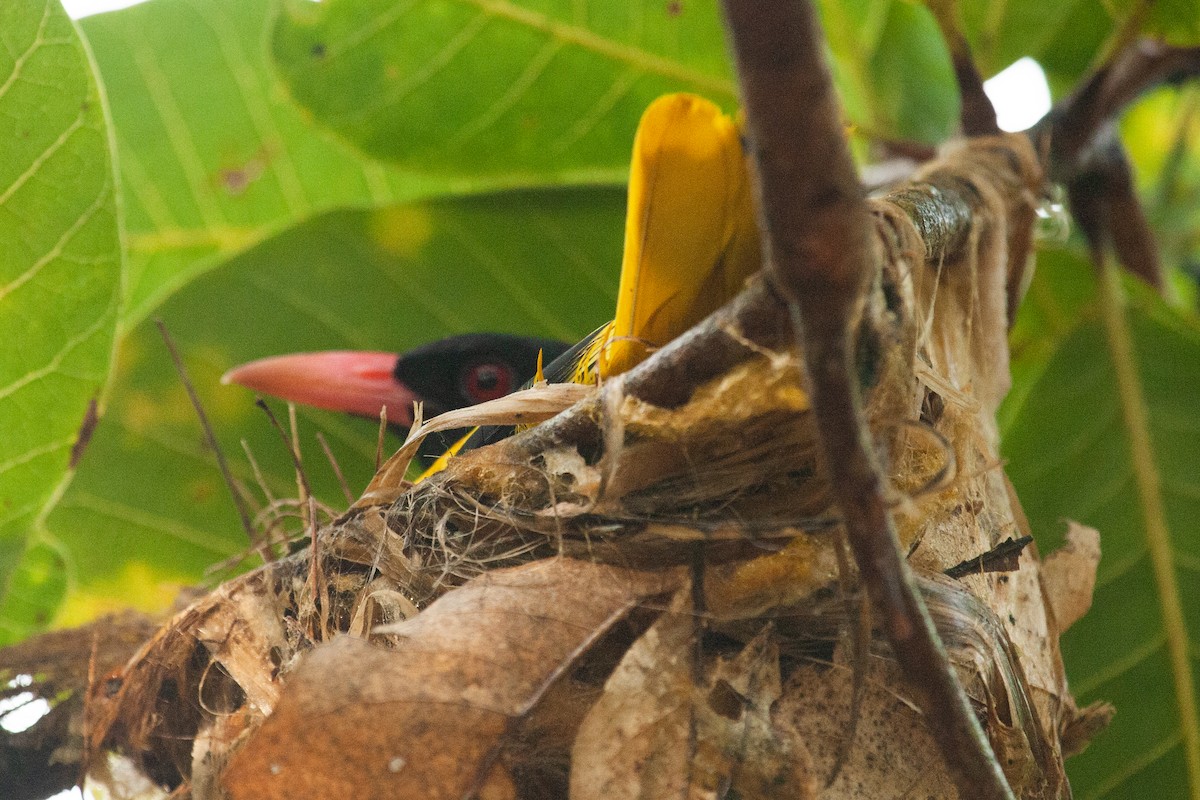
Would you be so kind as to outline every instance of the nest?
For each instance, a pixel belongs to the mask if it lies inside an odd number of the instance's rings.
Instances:
[[[315,535],[309,548],[227,583],[178,614],[125,665],[91,683],[84,743],[94,773],[119,754],[153,782],[194,798],[676,796],[815,797],[957,796],[904,682],[872,624],[831,503],[792,330],[770,288],[755,280],[735,302],[631,372],[591,389],[537,389],[457,416],[442,426],[547,421],[511,438],[453,460],[447,469],[414,486],[402,478],[412,446],[399,453],[350,511]],[[1058,635],[1082,604],[1031,550],[989,563],[987,553],[1028,531],[997,460],[994,411],[1007,388],[1006,322],[1024,272],[1040,175],[1026,141],[1008,137],[977,140],[920,176],[908,193],[872,202],[884,258],[859,316],[857,368],[875,443],[885,462],[902,545],[921,574],[921,588],[1015,792],[1024,797],[1064,796],[1063,752],[1078,747],[1090,719],[1070,699],[1057,649]],[[970,203],[970,229],[954,241],[911,222],[914,192],[949,185]],[[1093,548],[1082,533],[1071,564],[1094,574]],[[942,573],[965,561],[978,567],[955,580]]]

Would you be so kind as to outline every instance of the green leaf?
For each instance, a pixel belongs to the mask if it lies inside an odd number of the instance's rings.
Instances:
[[[0,601],[0,641],[8,645],[44,628],[54,616],[65,596],[67,580],[64,557],[57,543],[43,537],[28,546],[13,567],[6,593]]]
[[[297,496],[289,455],[246,389],[218,384],[220,375],[239,362],[276,353],[320,349],[406,349],[451,333],[497,331],[578,339],[613,314],[622,240],[624,192],[612,189],[582,189],[491,195],[377,209],[330,212],[263,243],[190,284],[163,305],[161,315],[184,354],[194,382],[237,477],[263,502],[253,471],[239,443],[246,439],[275,498]],[[203,580],[207,568],[247,549],[247,540],[155,327],[145,322],[132,331],[123,345],[112,409],[101,423],[76,480],[47,523],[65,547],[72,586],[58,621],[72,624],[129,603],[157,611],[170,604],[172,586]],[[378,423],[301,407],[298,412],[302,448],[315,494],[324,503],[344,509],[345,499],[314,435],[322,430],[356,497],[373,474]],[[286,413],[275,403],[275,410],[286,425]]]
[[[1200,44],[1200,3],[1196,0],[1158,0],[1148,4],[1148,17],[1143,30],[1148,34],[1164,40],[1173,45],[1190,46]],[[1137,9],[1143,4],[1130,2],[1131,8]]]
[[[1200,796],[1200,716],[1197,712],[1195,643],[1200,637],[1200,540],[1194,535],[1200,507],[1196,460],[1200,445],[1200,322],[1172,311],[1144,287],[1130,282],[1124,290],[1114,277],[1094,288],[1086,262],[1063,258],[1054,274],[1044,269],[1036,279],[1045,285],[1031,295],[1030,311],[1056,325],[1051,346],[1030,356],[1045,360],[1034,383],[1004,427],[1004,449],[1010,475],[1044,553],[1060,543],[1065,519],[1075,519],[1100,529],[1103,554],[1093,607],[1063,638],[1063,655],[1073,689],[1081,703],[1109,699],[1118,710],[1111,728],[1068,764],[1077,798]],[[1066,310],[1060,317],[1047,300]],[[1080,306],[1080,285],[1089,301]],[[1074,291],[1076,300],[1064,299],[1064,291]]]
[[[269,0],[156,0],[120,11],[85,18],[81,24],[94,52],[111,101],[119,151],[130,270],[123,327],[132,327],[189,280],[289,225],[334,207],[383,205],[420,197],[434,186],[364,159],[322,136],[285,96],[274,75],[266,52]]]
[[[983,0],[966,0],[960,3],[964,29],[975,57],[985,77],[995,74],[1023,56],[1033,57],[1045,69],[1052,87],[1064,91],[1088,70],[1114,29],[1114,12],[1111,5],[1101,0],[1066,0],[1048,3],[1037,0],[1010,0],[1000,3]]]
[[[732,109],[736,100],[715,0],[670,3],[663,0],[608,0],[601,4],[562,0],[332,0],[320,3],[287,0],[275,30],[274,51],[279,70],[296,100],[326,125],[365,152],[415,170],[438,174],[502,179],[511,183],[622,182],[627,171],[633,132],[644,109],[656,96],[673,91],[693,91]]]
[[[937,144],[943,141],[956,129],[959,112],[959,97],[949,53],[933,17],[926,7],[901,0],[882,2],[875,0],[822,0],[820,8],[834,62],[834,75],[849,118],[872,136]]]
[[[4,434],[0,439],[0,599],[0,643],[23,634],[35,620],[18,609],[21,599],[9,594],[29,585],[13,577],[14,567],[38,559],[33,552],[19,562],[29,538],[70,478],[72,448],[91,403],[100,399],[111,361],[121,286],[120,242],[108,132],[103,100],[82,43],[56,0],[0,3],[0,193],[0,336],[5,352],[0,361],[0,414]]]
[[[1138,0],[1066,0],[1048,3],[1041,0],[963,0],[959,3],[965,32],[972,47],[973,54],[985,77],[995,74],[1022,57],[1032,57],[1043,67],[1055,96],[1062,96],[1073,88],[1081,76],[1097,65],[1108,47],[1115,42],[1119,30],[1130,24],[1144,35],[1165,39],[1173,44],[1188,45],[1200,42],[1200,3],[1195,0],[1168,0],[1149,3]]]

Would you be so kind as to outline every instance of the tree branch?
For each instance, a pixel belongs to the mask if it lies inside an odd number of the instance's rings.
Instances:
[[[1058,104],[1031,133],[1041,152],[1048,154],[1048,169],[1052,178],[1066,184],[1072,211],[1095,253],[1112,246],[1122,266],[1162,291],[1165,284],[1157,247],[1134,186],[1131,167],[1113,128],[1117,115],[1143,92],[1162,84],[1200,75],[1200,47],[1173,47],[1154,40],[1141,39],[1120,50],[1073,93]]]
[[[1149,39],[1140,39],[1114,55],[1110,61],[1095,71],[1078,89],[1058,103],[1033,131],[1035,143],[1044,143],[1047,136],[1051,179],[1067,183],[1079,169],[1086,169],[1092,158],[1087,150],[1094,144],[1105,147],[1100,135],[1105,127],[1142,93],[1162,84],[1200,75],[1200,47],[1174,47]]]
[[[984,90],[983,79],[976,64],[968,43],[957,21],[957,3],[952,0],[928,0],[927,4],[935,18],[950,52],[961,101],[960,120],[963,134],[969,137],[1000,134],[1001,130],[998,125],[995,108]]]
[[[767,274],[786,298],[804,354],[812,403],[832,490],[862,579],[885,633],[905,673],[918,690],[927,721],[964,797],[1011,798],[1011,791],[949,662],[899,547],[899,542],[883,493],[884,482],[864,423],[854,361],[856,343],[852,339],[862,308],[866,284],[881,260],[869,211],[844,138],[815,12],[809,2],[754,3],[747,0],[725,0],[724,5],[740,80],[757,183]]]

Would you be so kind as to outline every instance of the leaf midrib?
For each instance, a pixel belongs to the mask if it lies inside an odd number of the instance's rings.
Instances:
[[[543,32],[566,43],[573,44],[620,61],[641,67],[645,71],[691,83],[699,87],[733,97],[736,93],[732,81],[711,76],[685,67],[667,58],[655,55],[639,48],[603,37],[588,29],[554,20],[547,16],[518,6],[506,0],[459,0],[465,4],[473,6],[488,14],[513,21]]]
[[[604,37],[585,27],[556,20],[548,15],[524,8],[506,0],[457,0],[460,4],[476,8],[483,14],[512,22],[543,33],[564,44],[569,44],[638,68],[646,72],[692,84],[701,89],[733,98],[737,95],[732,80],[713,76],[684,66],[669,58],[657,55],[640,48]],[[410,10],[412,6],[405,6],[389,16],[389,24],[393,24],[403,12]],[[326,44],[332,54],[344,49],[344,42],[332,43]],[[362,40],[365,36],[365,28],[347,39]],[[381,26],[377,21],[369,27],[376,34]]]
[[[1189,797],[1200,800],[1200,719],[1189,654],[1191,646],[1175,571],[1174,556],[1166,515],[1161,479],[1156,463],[1150,432],[1148,411],[1125,313],[1125,300],[1117,265],[1110,263],[1100,270],[1099,301],[1109,354],[1113,364],[1125,432],[1128,438],[1139,504],[1161,609],[1180,721],[1182,742],[1189,781]]]

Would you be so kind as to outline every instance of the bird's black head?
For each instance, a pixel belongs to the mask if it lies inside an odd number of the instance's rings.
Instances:
[[[427,416],[501,397],[522,387],[535,376],[539,350],[547,364],[567,349],[568,345],[560,341],[495,333],[479,333],[452,336],[419,347],[398,356],[392,375],[400,383],[408,387],[425,401]]]

